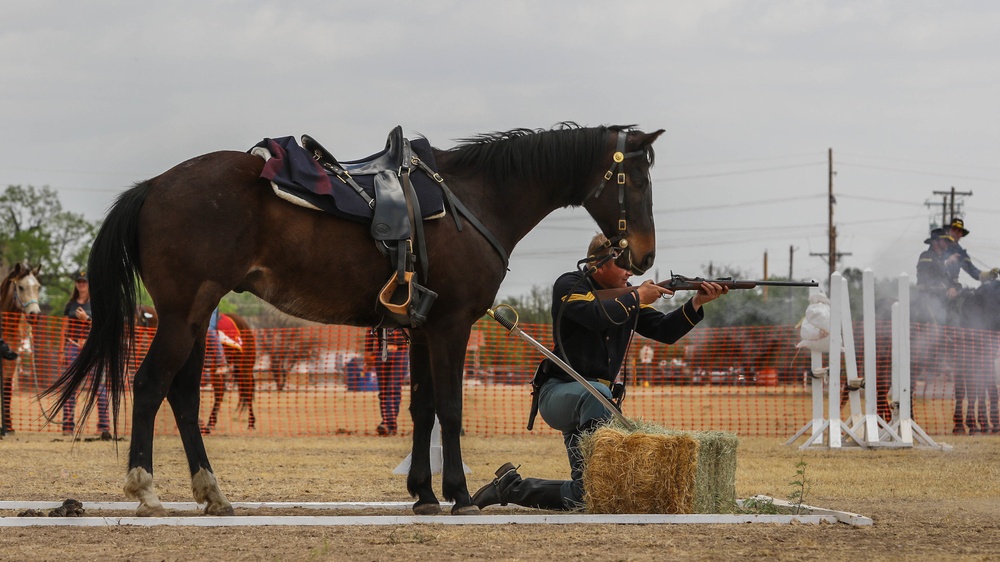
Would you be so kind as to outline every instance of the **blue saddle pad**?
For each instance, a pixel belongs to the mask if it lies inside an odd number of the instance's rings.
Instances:
[[[373,216],[373,211],[362,197],[335,175],[329,172],[313,159],[312,155],[298,144],[293,136],[272,139],[267,137],[248,151],[252,153],[256,147],[267,149],[271,157],[266,162],[260,176],[269,181],[277,188],[322,210],[342,218],[370,224]],[[411,170],[410,178],[424,219],[441,217],[444,212],[443,192],[436,182],[423,171],[415,168]],[[432,170],[437,170],[431,146],[425,138],[418,138],[410,141],[411,150]],[[374,199],[374,175],[351,176]],[[341,163],[349,169],[351,162]]]

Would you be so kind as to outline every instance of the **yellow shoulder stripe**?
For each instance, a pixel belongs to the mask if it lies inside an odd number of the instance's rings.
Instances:
[[[584,294],[580,294],[576,293],[565,296],[561,299],[565,302],[585,301],[588,302],[595,300],[595,295],[591,292]]]

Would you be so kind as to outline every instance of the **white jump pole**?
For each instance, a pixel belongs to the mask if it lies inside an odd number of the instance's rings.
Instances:
[[[909,276],[904,273],[899,276],[899,301],[893,305],[893,378],[892,399],[894,406],[894,418],[891,424],[885,427],[888,433],[898,432],[894,437],[905,446],[913,447],[916,442],[925,447],[937,448],[943,450],[951,450],[951,446],[944,443],[938,444],[912,419],[911,402],[912,394],[911,377],[910,323],[909,306],[910,302],[909,291]]]
[[[808,422],[786,441],[785,445],[791,445],[811,428],[811,436],[801,448],[806,448],[817,441],[821,442],[828,423],[824,416],[824,382],[826,373],[823,367],[823,355],[821,351],[811,350],[811,363],[809,375],[812,397],[812,419]],[[820,288],[810,288],[810,296],[821,293]]]
[[[840,428],[841,424],[840,413],[840,383],[842,337],[843,331],[841,326],[843,291],[842,276],[838,271],[831,276],[830,285],[831,313],[829,362],[829,399],[828,403],[829,421],[829,427],[828,444],[830,448],[838,448],[842,446]]]
[[[913,445],[913,440],[910,385],[910,351],[909,278],[905,273],[899,276],[899,323],[900,327],[899,344],[899,401],[900,423],[898,428],[902,443]]]
[[[430,442],[430,461],[432,474],[441,474],[443,467],[443,452],[441,440],[441,433],[440,424],[436,415],[435,417]],[[400,475],[407,475],[411,466],[412,460],[412,452],[393,470],[393,474]],[[471,473],[471,469],[463,462],[463,469],[466,474]]]
[[[847,278],[841,277],[842,289],[842,315],[841,320],[846,376],[846,386],[848,390],[848,395],[851,415],[850,426],[854,431],[864,422],[861,398],[862,379],[858,376],[856,350],[853,331],[853,321],[851,312]]]
[[[866,442],[870,445],[879,442],[879,428],[877,406],[876,337],[876,323],[874,293],[874,276],[871,268],[866,268],[863,272],[863,308],[864,330],[864,363],[865,397],[865,414],[864,418]]]

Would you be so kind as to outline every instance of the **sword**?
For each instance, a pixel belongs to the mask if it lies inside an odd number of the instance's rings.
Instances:
[[[636,431],[637,427],[620,412],[618,408],[599,391],[585,378],[577,372],[568,364],[517,326],[518,320],[518,314],[510,305],[500,304],[495,309],[488,309],[487,313],[511,333],[520,337],[571,376],[604,405],[607,410],[611,412],[615,419],[630,431]]]

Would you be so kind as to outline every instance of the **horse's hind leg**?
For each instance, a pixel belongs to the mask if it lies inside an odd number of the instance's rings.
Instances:
[[[204,352],[204,336],[197,343],[191,357],[175,378],[167,394],[167,398],[174,413],[176,422],[188,461],[192,479],[192,490],[194,498],[199,504],[205,504],[205,515],[235,515],[232,506],[220,489],[207,457],[198,417],[200,404],[200,382]]]
[[[201,357],[191,352],[193,340],[186,324],[177,325],[168,321],[161,323],[147,354],[134,377],[133,391],[132,436],[130,447],[129,461],[124,490],[126,497],[140,501],[136,512],[137,516],[163,516],[165,512],[154,489],[152,464],[154,424],[157,413],[173,382],[175,374],[195,363],[200,365]]]

